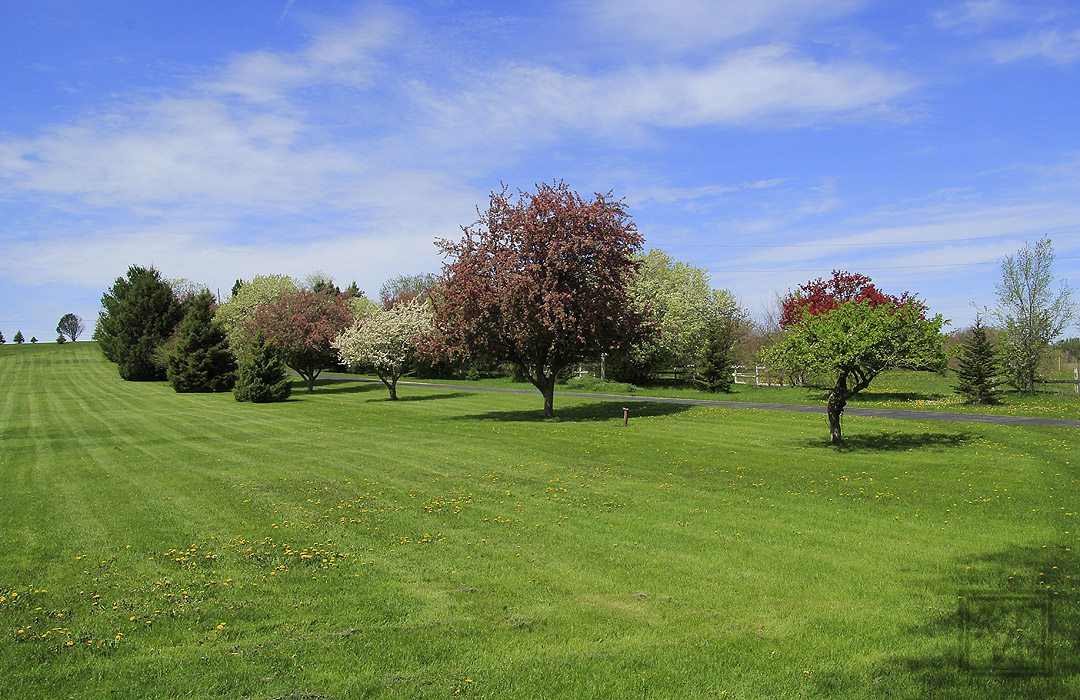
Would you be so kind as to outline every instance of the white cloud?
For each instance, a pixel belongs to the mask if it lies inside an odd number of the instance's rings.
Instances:
[[[1021,14],[1013,4],[1005,0],[967,0],[952,5],[946,8],[933,13],[933,18],[938,27],[945,29],[972,32],[982,31],[998,23],[1017,19]]]
[[[1064,30],[1055,28],[1029,32],[1022,37],[994,42],[990,47],[996,62],[1004,63],[1033,58],[1043,59],[1049,62],[1059,64],[1069,64],[1080,61],[1080,29]]]
[[[799,26],[841,16],[850,12],[864,4],[863,0],[761,0],[738,2],[718,2],[714,0],[669,0],[663,3],[652,0],[603,0],[588,4],[594,21],[609,34],[618,38],[648,42],[672,52],[679,52],[762,32],[774,34]]]

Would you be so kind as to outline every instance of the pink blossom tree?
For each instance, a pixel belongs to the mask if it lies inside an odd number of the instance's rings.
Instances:
[[[303,289],[292,291],[282,291],[276,300],[260,305],[251,317],[240,322],[239,327],[242,343],[241,353],[260,335],[278,349],[285,364],[305,380],[308,393],[312,393],[315,380],[322,370],[335,364],[336,354],[330,343],[353,322],[352,304],[344,294],[330,294]]]

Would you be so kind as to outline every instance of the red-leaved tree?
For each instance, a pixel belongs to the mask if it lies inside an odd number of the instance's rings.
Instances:
[[[653,331],[642,313],[629,301],[628,292],[636,265],[631,256],[644,243],[621,202],[599,193],[587,202],[561,182],[538,185],[536,193],[491,192],[488,208],[474,226],[463,227],[464,237],[459,241],[438,240],[437,244],[449,261],[444,265],[440,288],[435,293],[434,335],[426,350],[450,356],[481,357],[513,363],[544,396],[544,417],[552,417],[554,386],[559,373],[578,362],[599,356]]]
[[[354,321],[352,307],[346,295],[302,289],[282,292],[276,300],[263,304],[257,308],[251,318],[241,321],[239,325],[244,348],[250,346],[259,335],[278,349],[285,364],[299,374],[306,381],[308,394],[313,391],[314,382],[322,370],[336,364],[336,352],[329,344]]]

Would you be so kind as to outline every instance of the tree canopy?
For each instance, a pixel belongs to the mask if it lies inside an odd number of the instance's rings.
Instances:
[[[172,353],[168,358],[167,378],[178,393],[230,391],[233,387],[237,365],[235,358],[229,351],[224,332],[214,318],[215,297],[207,290],[195,295],[186,305],[188,309],[178,328],[178,338]]]
[[[262,305],[277,300],[283,292],[295,292],[298,288],[296,284],[288,275],[257,275],[250,281],[237,280],[230,299],[216,308],[215,315],[225,331],[228,342],[234,353],[240,354],[246,333],[240,328],[243,323],[252,319],[257,308]]]
[[[842,444],[841,417],[848,400],[869,385],[876,376],[886,369],[899,366],[921,369],[943,369],[947,358],[943,348],[945,339],[941,332],[945,320],[939,315],[927,319],[925,303],[906,292],[898,297],[881,293],[867,276],[855,273],[835,271],[831,280],[817,279],[803,285],[783,300],[785,335],[762,354],[767,363],[789,368],[800,367],[820,372],[830,378],[831,386],[827,409],[831,444]]]
[[[629,291],[636,265],[633,256],[643,243],[622,202],[598,193],[588,202],[561,183],[538,185],[536,193],[491,192],[487,209],[473,226],[463,228],[464,236],[460,241],[439,240],[437,244],[447,258],[435,306],[433,347],[449,355],[481,357],[511,363],[544,395],[544,416],[554,416],[553,399],[556,377],[572,364],[627,345],[631,340],[651,331],[642,311],[630,303]]]
[[[73,313],[66,313],[59,321],[56,330],[59,335],[73,342],[77,340],[78,336],[84,332],[85,326],[83,319],[79,316]]]
[[[259,305],[254,311],[253,316],[240,322],[239,330],[241,354],[260,336],[275,346],[286,365],[295,371],[305,380],[308,393],[313,392],[314,382],[322,370],[335,364],[336,356],[330,343],[353,322],[353,306],[345,295],[300,289],[293,291],[282,291],[275,300]],[[245,285],[239,292],[244,293]]]
[[[183,315],[183,311],[170,286],[153,267],[130,266],[125,278],[117,278],[111,288],[102,297],[102,305],[94,335],[105,357],[116,364],[121,377],[130,381],[165,380],[165,368],[155,363],[153,359],[154,350],[166,341]]]
[[[1051,239],[1043,238],[1033,247],[1027,244],[1014,256],[1007,256],[1001,260],[1001,277],[996,287],[998,303],[993,315],[1001,325],[1003,332],[1002,358],[1010,381],[1019,392],[1034,392],[1040,365],[1047,354],[1052,341],[1078,317],[1077,305],[1071,300],[1072,291],[1062,280],[1055,290],[1052,269],[1054,255]]]
[[[420,338],[431,331],[431,305],[424,299],[414,297],[409,300],[396,303],[386,310],[374,305],[332,343],[342,363],[374,371],[387,388],[391,399],[397,400],[396,384],[407,368]]]

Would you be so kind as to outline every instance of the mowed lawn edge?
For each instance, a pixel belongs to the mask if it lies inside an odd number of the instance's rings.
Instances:
[[[910,697],[1072,697],[1076,695],[1077,479],[1067,429],[850,418],[846,451],[825,446],[819,417],[725,408],[649,405],[624,428],[619,402],[580,398],[557,402],[558,420],[539,421],[535,396],[409,388],[393,403],[380,385],[327,385],[280,405],[237,404],[230,395],[177,395],[164,383],[123,383],[91,344],[0,348],[0,525],[12,544],[0,553],[0,684],[25,697],[429,697]],[[997,640],[993,614],[973,620],[958,598],[966,590],[1023,602],[1041,595],[1052,601],[1054,627]],[[1053,668],[1040,666],[1049,647]]]

